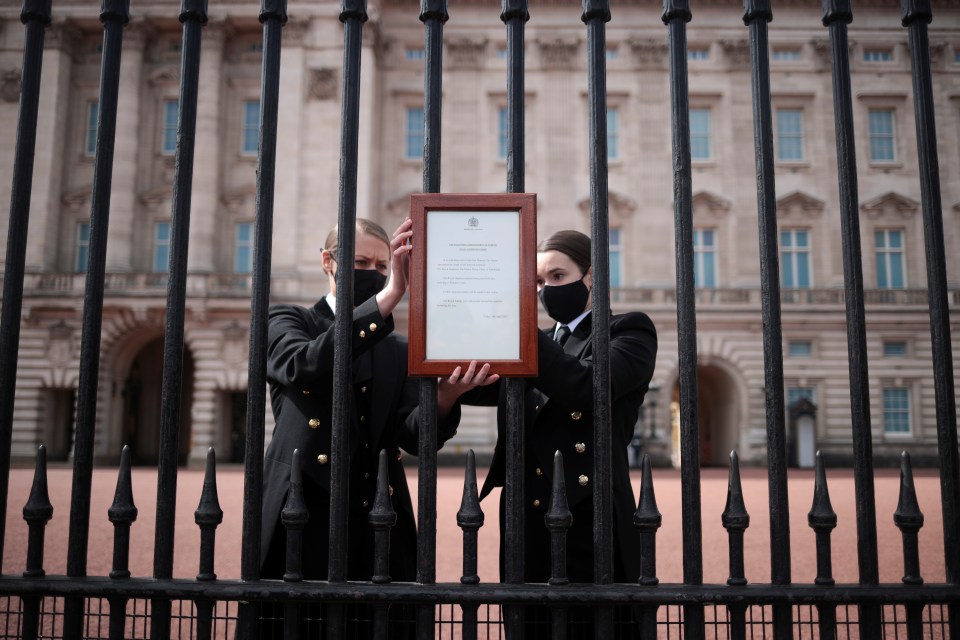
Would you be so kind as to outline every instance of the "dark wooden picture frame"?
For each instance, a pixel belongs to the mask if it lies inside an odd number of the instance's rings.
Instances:
[[[411,376],[443,376],[451,374],[458,365],[465,371],[471,360],[477,360],[479,364],[491,363],[491,373],[514,377],[530,377],[538,374],[537,347],[536,242],[536,194],[527,193],[479,194],[437,194],[424,193],[410,195],[410,213],[413,223],[413,250],[411,255],[408,370]],[[470,212],[468,223],[481,226],[484,212],[495,214],[518,211],[517,231],[519,242],[519,251],[517,256],[519,300],[519,350],[516,358],[449,357],[428,359],[428,313],[431,302],[427,275],[428,255],[432,240],[428,236],[428,217],[432,214]],[[464,318],[463,343],[468,345],[482,338],[472,331],[468,318]]]

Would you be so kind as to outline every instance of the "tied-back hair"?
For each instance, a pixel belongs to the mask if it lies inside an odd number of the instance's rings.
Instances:
[[[591,241],[589,237],[581,232],[574,230],[562,230],[554,233],[538,244],[537,251],[542,252],[554,250],[567,255],[580,268],[582,273],[586,273],[592,264],[591,253]]]
[[[390,238],[382,226],[371,220],[364,218],[356,218],[356,236],[367,234],[381,240],[389,247],[390,245]],[[324,250],[329,251],[335,260],[337,260],[338,238],[338,225],[334,225],[327,236],[324,245]]]

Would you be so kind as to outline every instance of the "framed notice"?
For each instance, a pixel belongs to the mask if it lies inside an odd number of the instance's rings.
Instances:
[[[448,376],[459,365],[465,370],[471,360],[491,364],[491,372],[506,376],[535,376],[537,371],[536,248],[536,194],[411,194],[410,209],[414,233],[411,263],[409,342],[408,369],[412,376]]]

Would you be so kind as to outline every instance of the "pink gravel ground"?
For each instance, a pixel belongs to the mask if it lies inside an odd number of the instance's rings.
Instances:
[[[657,537],[657,574],[664,583],[682,582],[681,485],[678,471],[659,468],[653,472],[656,497],[664,521]],[[704,577],[705,583],[724,583],[728,572],[727,538],[720,521],[726,498],[727,470],[704,469],[701,475]],[[463,470],[458,468],[440,468],[438,483],[437,581],[458,582],[462,567],[462,537],[455,520],[462,496]],[[744,497],[751,521],[745,537],[746,575],[751,582],[770,582],[770,560],[767,475],[764,469],[745,469],[742,473]],[[841,469],[828,471],[829,490],[839,523],[832,536],[834,575],[838,582],[857,582],[857,566],[854,482],[851,470]],[[219,499],[225,517],[217,532],[215,570],[221,579],[240,577],[242,468],[224,465],[218,472]],[[807,470],[789,470],[789,487],[792,566],[794,583],[811,583],[816,573],[815,540],[806,520],[813,493],[813,473]],[[926,582],[944,582],[943,534],[938,473],[932,469],[915,471],[917,496],[926,520],[919,537],[922,574]],[[174,577],[193,578],[199,569],[199,535],[194,519],[203,479],[203,470],[180,469],[178,483]],[[892,519],[899,496],[899,471],[884,469],[875,473],[880,576],[882,582],[899,582],[903,572],[901,536]],[[133,489],[139,516],[132,528],[130,568],[134,576],[148,576],[152,573],[156,492],[156,469],[136,468],[133,473]],[[106,575],[112,562],[113,534],[106,513],[115,492],[116,470],[103,468],[94,471],[88,557],[88,575]],[[50,497],[55,513],[47,528],[44,565],[48,574],[65,574],[72,470],[68,467],[51,467],[48,474]],[[18,468],[11,470],[5,544],[2,569],[6,575],[24,570],[28,530],[21,511],[28,497],[34,469]],[[480,577],[483,582],[497,582],[498,529],[496,493],[482,502],[487,521],[480,531]],[[413,496],[417,495],[416,469],[407,469]],[[633,474],[634,491],[638,496],[640,479],[638,471]],[[477,470],[481,482],[487,470]]]

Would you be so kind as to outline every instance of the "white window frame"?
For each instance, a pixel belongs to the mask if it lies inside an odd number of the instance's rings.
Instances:
[[[79,273],[85,273],[88,267],[89,259],[90,225],[90,221],[82,221],[77,223],[76,232],[76,242],[75,246],[76,250],[74,264],[75,271]]]
[[[785,227],[780,229],[780,255],[781,265],[789,262],[793,276],[793,282],[786,282],[786,270],[781,267],[781,286],[786,289],[811,289],[814,285],[812,254],[812,230],[805,227]],[[808,282],[804,285],[799,284],[799,258],[802,253],[806,256],[807,278]],[[800,247],[797,242],[797,237],[800,232],[806,234],[807,243],[805,247]],[[789,234],[791,241],[790,246],[785,246],[783,240],[784,234]]]
[[[609,271],[609,284],[611,288],[618,288],[623,287],[624,253],[623,242],[623,229],[620,227],[611,227],[608,229],[609,239],[609,251],[608,255],[610,268]]]
[[[886,438],[909,438],[914,436],[914,429],[912,388],[906,384],[883,384],[881,398],[881,411],[883,426],[883,433]],[[905,430],[890,428],[894,426],[899,427],[899,420],[905,418],[907,429]],[[905,406],[887,406],[897,400],[898,404],[905,399]],[[902,397],[898,399],[891,397],[893,392],[902,393]],[[899,419],[895,425],[887,423],[895,416]]]
[[[99,112],[99,100],[92,100],[87,102],[86,117],[84,140],[84,155],[88,157],[94,156],[96,152],[96,148],[98,132]]]
[[[177,140],[177,131],[179,115],[179,101],[175,99],[164,99],[161,104],[160,115],[160,149],[162,155],[174,155],[176,152]],[[170,118],[171,112],[173,115],[173,120],[171,123]]]
[[[507,107],[501,104],[497,106],[496,116],[497,120],[497,158],[501,161],[505,161],[508,155],[509,141],[509,116]]]
[[[233,271],[236,273],[251,273],[253,265],[254,233],[254,223],[250,221],[238,221],[234,227],[234,238]],[[240,265],[240,250],[245,248],[248,252],[248,257],[246,264]],[[241,238],[241,229],[248,228],[248,239],[245,240]]]
[[[783,163],[806,163],[805,133],[804,118],[805,114],[803,109],[798,107],[778,107],[776,110],[776,157],[778,162]],[[782,129],[782,125],[781,116],[785,116],[788,113],[798,115],[798,130],[785,133]],[[789,142],[792,141],[798,141],[799,145],[799,157],[784,157],[784,142]]]
[[[171,248],[172,234],[172,221],[161,220],[154,223],[153,236],[153,246],[151,270],[156,273],[166,273],[169,268],[169,260]],[[167,230],[167,236],[164,240],[160,236],[160,230],[164,225]],[[161,261],[161,251],[166,252],[166,260]]]
[[[712,138],[712,132],[713,108],[706,106],[697,106],[689,108],[691,162],[710,162],[714,161],[715,155]],[[694,113],[704,113],[706,116],[706,126],[705,131],[694,131]],[[706,141],[706,156],[694,155],[694,143],[695,139],[702,139]]]
[[[416,161],[422,161],[424,157],[424,152],[425,134],[424,130],[425,122],[425,113],[422,106],[404,106],[403,128],[403,156],[405,160]],[[419,132],[411,130],[411,117],[415,112],[419,112]],[[418,145],[414,144],[419,141]]]
[[[892,107],[870,107],[867,111],[868,155],[870,164],[894,164],[899,162],[899,157],[897,139],[897,110]],[[873,129],[873,114],[889,114],[890,120],[890,132],[880,132]],[[879,158],[875,156],[875,143],[878,144],[882,141],[889,141],[891,157]]]
[[[606,115],[607,119],[607,152],[608,160],[621,160],[620,147],[621,138],[620,133],[620,110],[619,106],[607,107]]]
[[[719,280],[717,246],[718,248],[718,231],[716,227],[694,227],[693,232],[694,266],[695,288],[712,289],[716,288]],[[713,279],[711,283],[704,283],[705,269],[704,264],[707,257],[711,258]],[[712,243],[708,245],[704,244],[704,232],[712,232]]]
[[[814,355],[814,350],[813,341],[808,339],[793,339],[788,340],[787,349],[787,354],[789,357],[800,358],[812,358]],[[806,349],[806,351],[802,353],[800,352]]]
[[[908,285],[906,246],[906,231],[901,228],[875,228],[874,233],[874,249],[876,273],[876,285],[877,289],[889,290],[906,289]],[[900,255],[902,283],[897,287],[892,284],[891,258],[895,253]],[[895,233],[900,235],[900,247],[890,247],[890,236]],[[882,234],[884,239],[884,247],[877,246],[876,238],[878,234]],[[885,285],[881,285],[881,265],[887,282]]]
[[[241,136],[240,151],[242,156],[258,156],[259,146],[260,101],[258,100],[244,100],[241,107]],[[256,121],[252,123],[247,120],[252,106],[256,106]],[[255,145],[253,149],[248,148],[248,134],[252,132],[254,135]]]

